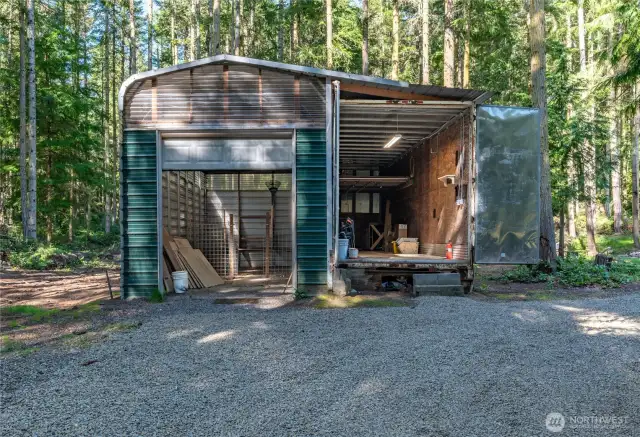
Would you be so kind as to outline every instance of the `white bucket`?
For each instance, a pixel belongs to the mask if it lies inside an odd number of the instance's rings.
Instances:
[[[338,258],[339,260],[343,260],[347,259],[349,246],[349,240],[347,239],[338,239]]]
[[[174,285],[175,292],[180,294],[186,292],[188,288],[188,272],[184,271],[176,271],[172,273],[172,277]]]
[[[353,259],[357,259],[358,258],[359,250],[356,248],[349,248],[348,250],[348,254],[349,258]]]

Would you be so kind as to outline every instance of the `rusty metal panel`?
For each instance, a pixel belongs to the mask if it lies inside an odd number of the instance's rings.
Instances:
[[[476,150],[477,172],[476,209],[476,233],[475,254],[477,263],[512,264],[526,264],[535,263],[539,260],[540,156],[540,113],[538,109],[481,105],[477,107],[477,139]]]
[[[136,82],[129,87],[125,95],[125,117],[127,128],[178,128],[182,127],[223,128],[231,126],[254,127],[287,126],[292,127],[320,127],[325,125],[325,107],[323,91],[324,82],[314,77],[305,76],[242,65],[203,65],[170,73]]]

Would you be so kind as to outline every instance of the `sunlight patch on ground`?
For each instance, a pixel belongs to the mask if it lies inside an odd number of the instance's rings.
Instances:
[[[573,318],[577,321],[579,326],[584,333],[588,335],[603,335],[626,336],[640,336],[640,320],[636,318],[624,316],[615,313],[599,311],[594,311],[570,306],[554,305],[556,309],[573,313]]]
[[[526,310],[518,311],[512,313],[514,317],[520,320],[527,322],[545,322],[548,320],[546,315],[545,315],[539,311],[535,310],[528,309]]]
[[[198,329],[181,329],[183,330],[174,331],[168,334],[167,337],[169,339],[173,339],[192,336],[194,334],[201,333],[202,331]]]
[[[365,381],[359,383],[355,390],[355,395],[371,395],[377,393],[381,393],[385,391],[387,387],[380,381],[376,378],[372,379]]]
[[[235,334],[235,330],[226,330],[228,331],[223,331],[208,335],[198,340],[198,343],[202,344],[207,343],[215,342],[226,339],[231,337]]]

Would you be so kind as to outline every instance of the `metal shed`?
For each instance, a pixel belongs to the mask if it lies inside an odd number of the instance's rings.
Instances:
[[[124,81],[118,97],[124,128],[121,156],[121,285],[123,298],[147,297],[162,286],[162,259],[163,227],[176,235],[204,235],[222,227],[221,238],[236,251],[244,238],[248,255],[230,257],[228,248],[221,259],[218,245],[203,251],[212,265],[233,275],[243,262],[266,264],[267,272],[275,257],[260,259],[260,247],[252,247],[248,208],[269,201],[263,185],[276,180],[284,187],[276,196],[280,211],[276,216],[281,243],[279,261],[290,268],[295,288],[330,290],[342,278],[340,270],[376,268],[423,271],[459,271],[466,282],[472,281],[472,262],[525,263],[537,261],[539,178],[539,115],[537,110],[479,105],[492,95],[482,91],[429,86],[228,55],[222,55],[134,75]],[[340,223],[345,214],[356,214],[371,226],[393,199],[395,216],[407,219],[409,231],[421,239],[420,256],[399,259],[386,251],[354,260],[339,260],[337,252]],[[444,256],[445,239],[455,240],[452,259]],[[392,146],[384,147],[391,136],[396,138]],[[432,209],[434,221],[426,220]]]

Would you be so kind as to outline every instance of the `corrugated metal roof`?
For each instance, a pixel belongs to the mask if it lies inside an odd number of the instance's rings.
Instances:
[[[165,68],[152,70],[130,76],[121,86],[118,101],[121,112],[124,106],[124,96],[131,85],[149,78],[157,77],[201,66],[219,64],[230,64],[245,65],[280,71],[284,71],[297,74],[311,76],[327,78],[345,83],[364,85],[387,90],[407,92],[444,99],[463,101],[475,101],[487,98],[491,94],[486,91],[443,87],[432,85],[419,85],[406,82],[329,70],[255,59],[223,54]]]

